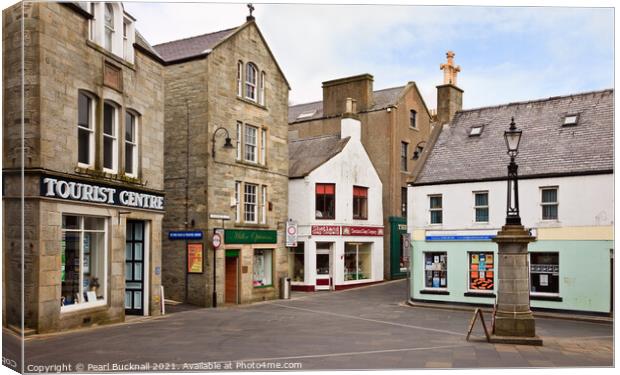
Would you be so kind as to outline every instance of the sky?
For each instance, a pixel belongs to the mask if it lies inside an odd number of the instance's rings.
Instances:
[[[456,52],[455,61],[461,68],[457,84],[464,91],[463,108],[471,108],[614,87],[614,8],[602,8],[570,7],[433,6],[411,5],[415,0],[404,1],[405,5],[274,4],[272,0],[270,4],[254,2],[256,20],[291,86],[289,101],[293,104],[321,100],[323,81],[365,73],[374,75],[374,90],[403,85],[410,81],[416,81],[429,108],[436,108],[436,86],[443,83],[443,76],[439,66],[444,63],[446,50]],[[244,23],[248,10],[245,3],[124,2],[126,10],[137,19],[137,28],[151,44],[155,44],[238,26]],[[610,6],[612,2],[590,2],[584,4],[600,4]]]

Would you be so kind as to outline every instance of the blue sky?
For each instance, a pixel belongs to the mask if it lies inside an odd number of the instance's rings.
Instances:
[[[404,85],[408,81],[416,81],[430,109],[435,107],[436,85],[443,83],[439,65],[445,61],[445,52],[452,49],[456,54],[455,61],[461,68],[457,85],[464,90],[464,109],[607,88],[614,86],[614,14],[612,8],[556,7],[428,6],[335,5],[266,4],[255,3],[257,21],[292,87],[290,103],[301,103],[321,99],[321,81],[364,73],[373,74],[375,89]],[[125,3],[125,7],[138,21],[137,28],[153,44],[241,25],[248,11],[244,4],[164,3]],[[161,25],[174,24],[169,28]]]

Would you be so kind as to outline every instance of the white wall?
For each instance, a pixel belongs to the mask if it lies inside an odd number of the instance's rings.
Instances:
[[[528,228],[564,227],[603,226],[613,225],[613,174],[601,175],[548,178],[519,180],[520,215],[523,225]],[[485,182],[408,187],[408,232],[418,229],[434,230],[479,229],[498,229],[505,223],[506,211],[507,181]],[[542,221],[541,195],[540,187],[558,186],[558,221]],[[489,191],[489,224],[474,223],[474,191],[485,191]],[[443,194],[443,225],[430,224],[429,195]]]

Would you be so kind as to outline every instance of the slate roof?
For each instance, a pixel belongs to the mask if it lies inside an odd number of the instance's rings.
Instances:
[[[457,112],[451,124],[444,127],[425,164],[413,185],[423,185],[505,178],[509,161],[503,136],[513,116],[517,127],[523,131],[517,158],[520,176],[565,175],[579,173],[608,173],[613,170],[613,89],[543,99],[461,111]],[[561,126],[567,114],[579,114],[578,124],[574,126]],[[469,136],[470,128],[483,125],[483,132],[477,137]]]
[[[342,151],[348,142],[350,137],[342,139],[338,136],[330,135],[297,140],[289,142],[289,178],[300,178],[304,177]]]
[[[136,29],[135,36],[135,43],[137,44],[154,55],[158,57],[163,60],[163,58],[146,40]]]
[[[299,122],[319,119],[323,117],[323,101],[316,101],[318,102],[313,102],[295,105],[289,107],[289,116],[288,118],[289,124]],[[390,105],[395,104],[403,90],[406,86],[401,86],[373,91],[374,105],[368,110],[376,110],[383,109]],[[297,118],[299,115],[311,111],[315,111],[314,115],[298,119]]]
[[[164,43],[153,46],[153,47],[166,62],[170,62],[202,55],[208,53],[205,51],[210,50],[220,42],[236,31],[238,27],[228,29],[196,36]]]

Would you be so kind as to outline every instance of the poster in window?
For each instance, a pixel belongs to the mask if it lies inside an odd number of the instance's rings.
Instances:
[[[547,286],[549,285],[548,276],[547,274],[540,274],[539,283],[540,286]]]
[[[192,243],[187,245],[187,267],[188,265],[187,273],[203,273],[203,245],[196,243]]]

